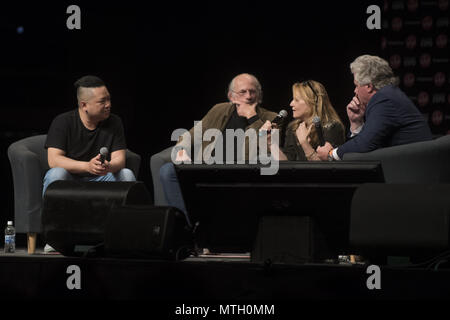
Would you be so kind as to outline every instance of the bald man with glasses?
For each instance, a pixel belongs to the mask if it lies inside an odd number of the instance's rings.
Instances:
[[[228,87],[228,95],[229,102],[216,104],[201,120],[203,132],[209,129],[217,129],[224,133],[226,129],[232,129],[234,130],[241,129],[245,131],[251,129],[259,130],[266,120],[272,121],[277,114],[260,107],[262,100],[262,91],[261,86],[256,77],[250,74],[244,73],[233,78]],[[184,137],[178,142],[177,146],[181,146],[188,150],[194,141],[194,127],[189,132],[191,139],[187,139]],[[192,159],[185,150],[180,150],[177,155],[177,161],[189,161]],[[203,141],[203,151],[211,142],[209,141]],[[246,148],[245,158],[248,160],[248,148]],[[222,144],[226,145],[225,140]]]
[[[225,164],[226,154],[226,136],[225,131],[228,129],[236,130],[241,129],[245,131],[253,129],[257,131],[261,128],[266,121],[271,121],[278,115],[261,107],[262,97],[262,91],[261,86],[256,77],[250,74],[244,73],[236,76],[230,83],[228,89],[228,95],[229,102],[216,104],[201,120],[202,128],[202,132],[212,129],[216,129],[223,133],[224,140],[223,143],[224,148],[223,159]],[[169,162],[163,165],[158,172],[152,172],[153,175],[158,174],[163,188],[167,204],[178,208],[187,214],[173,163]],[[182,136],[176,146],[184,148],[177,153],[176,160],[191,163],[191,157],[186,150],[192,150],[191,146],[194,144],[194,127],[187,134]],[[249,159],[249,149],[247,144],[244,155],[246,161]],[[202,150],[204,150],[212,141],[202,141]],[[242,159],[237,159],[237,152],[233,152],[235,161]],[[157,187],[158,180],[155,184],[155,189]]]

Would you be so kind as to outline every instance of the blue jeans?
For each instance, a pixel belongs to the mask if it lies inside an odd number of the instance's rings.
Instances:
[[[189,226],[192,226],[186,209],[185,204],[178,180],[173,163],[165,163],[160,169],[160,180],[162,184],[164,192],[168,205],[177,208],[182,211],[185,215]]]
[[[103,176],[78,177],[70,173],[66,169],[59,167],[55,167],[48,170],[44,178],[43,183],[43,191],[42,196],[44,196],[46,190],[49,185],[53,182],[59,180],[68,180],[91,181],[97,181],[101,182],[112,181],[136,181],[134,174],[130,169],[125,168],[115,173],[109,173]]]

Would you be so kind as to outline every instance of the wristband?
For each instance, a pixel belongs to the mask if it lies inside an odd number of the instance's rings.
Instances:
[[[331,149],[328,154],[328,161],[334,161],[333,152],[334,149]]]

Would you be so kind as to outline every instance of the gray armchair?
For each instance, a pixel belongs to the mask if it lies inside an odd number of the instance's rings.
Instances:
[[[15,225],[17,233],[27,233],[28,237],[28,252],[33,254],[36,241],[36,235],[41,232],[41,216],[42,194],[43,179],[46,173],[49,169],[46,150],[44,147],[46,135],[39,135],[22,139],[11,144],[8,149],[8,156],[11,166],[14,189]],[[136,177],[138,176],[141,159],[139,155],[127,149],[126,156],[126,167],[132,170]]]
[[[450,134],[430,141],[420,142],[378,149],[367,153],[349,153],[345,154],[343,160],[350,161],[356,160],[361,161],[366,161],[377,160],[381,161],[386,183],[450,183]]]

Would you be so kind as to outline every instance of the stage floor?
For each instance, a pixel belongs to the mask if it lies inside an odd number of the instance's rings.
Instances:
[[[214,253],[210,254],[201,254],[197,256],[191,256],[183,261],[204,261],[202,262],[213,261],[229,262],[233,261],[246,262],[250,262],[250,253]],[[37,248],[35,254],[28,254],[27,249],[25,248],[17,248],[15,253],[6,253],[2,250],[0,253],[0,263],[2,258],[14,258],[18,257],[25,258],[57,258],[61,259],[68,258],[63,255],[57,252],[44,252],[44,248]]]
[[[179,261],[131,259],[92,258],[67,257],[53,253],[44,253],[40,248],[35,255],[28,255],[25,249],[19,248],[15,254],[0,254],[0,299],[111,300],[135,300],[164,301],[170,304],[231,301],[242,301],[289,302],[303,300],[371,300],[450,299],[450,269],[432,270],[416,268],[380,267],[380,289],[370,289],[367,284],[374,279],[368,269],[368,265],[336,264],[268,264],[251,262],[249,254],[236,254],[204,255]],[[70,288],[78,281],[79,287]]]

